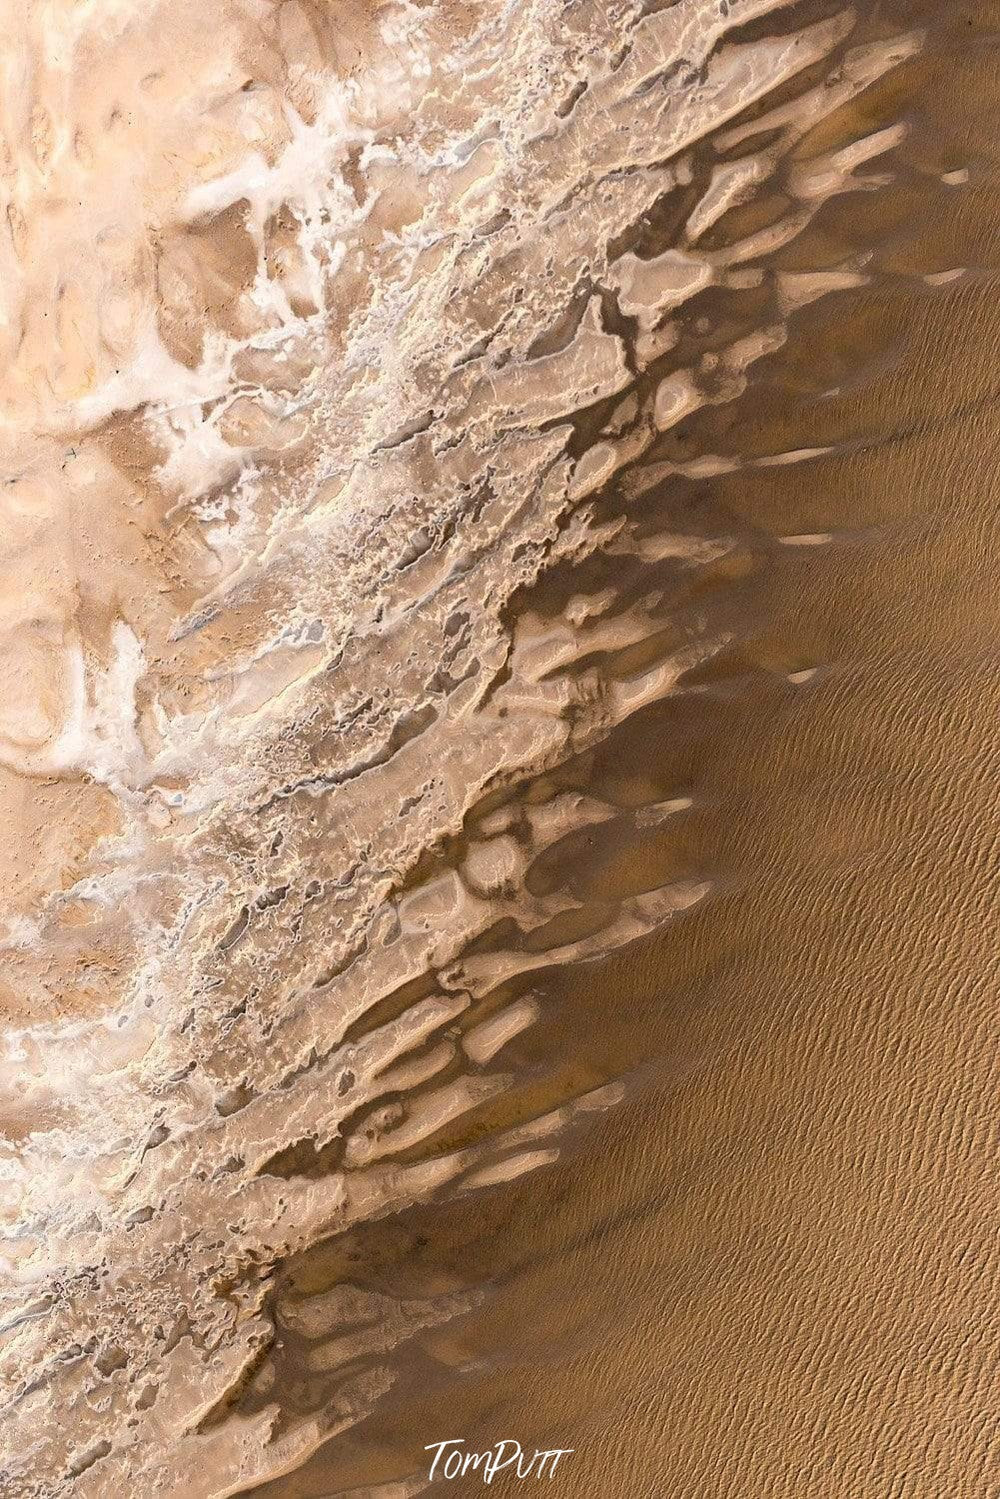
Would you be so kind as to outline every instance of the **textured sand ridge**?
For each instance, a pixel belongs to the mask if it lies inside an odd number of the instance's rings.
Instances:
[[[634,781],[614,803],[559,777],[560,768],[677,686],[727,641],[696,614],[671,626],[664,577],[690,585],[741,567],[740,546],[605,504],[610,493],[638,502],[659,483],[804,462],[815,447],[737,458],[686,446],[684,420],[742,395],[752,367],[781,348],[800,309],[867,280],[866,257],[830,248],[821,265],[780,259],[839,193],[884,187],[905,127],[889,116],[824,136],[824,123],[920,48],[917,31],[861,35],[853,10],[734,0],[647,4],[379,5],[6,1],[2,7],[2,244],[0,802],[4,814],[1,1403],[4,1493],[224,1495],[287,1469],[370,1408],[392,1376],[376,1370],[347,1383],[340,1403],[290,1421],[272,1398],[273,1268],[326,1235],[441,1192],[487,1187],[552,1161],[573,1118],[616,1103],[616,1082],[576,1076],[532,1111],[449,1144],[448,1127],[505,1095],[502,1048],[538,1018],[534,998],[502,988],[550,966],[605,956],[701,900],[708,883],[689,870],[619,895],[577,898],[545,871],[566,840],[660,827],[683,806]],[[464,1297],[391,1306],[344,1290],[327,1302],[282,1312],[284,1332],[320,1340],[317,1368],[334,1368],[460,1311]],[[605,559],[639,581],[633,590],[589,579],[547,613],[529,594],[547,574]]]

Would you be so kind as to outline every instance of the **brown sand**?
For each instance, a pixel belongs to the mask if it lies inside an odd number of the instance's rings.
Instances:
[[[563,1165],[462,1207],[438,1206],[333,1242],[292,1273],[298,1293],[342,1280],[415,1302],[478,1286],[487,1300],[448,1333],[417,1332],[395,1357],[399,1382],[386,1407],[291,1478],[251,1491],[262,1498],[361,1492],[421,1470],[424,1444],[462,1435],[474,1452],[512,1435],[528,1450],[574,1447],[544,1491],[558,1495],[923,1499],[1000,1493],[996,1168],[998,1136],[994,934],[997,677],[995,661],[997,308],[993,275],[928,299],[903,294],[895,281],[805,322],[770,386],[754,392],[739,430],[742,451],[780,451],[808,432],[838,451],[806,466],[727,480],[688,499],[707,529],[735,530],[758,555],[724,616],[737,624],[737,645],[692,694],[670,700],[618,734],[585,775],[588,791],[620,795],[622,770],[694,805],[669,822],[659,857],[712,875],[713,894],[655,942],[544,985],[545,1041],[516,1058],[525,1068],[567,1054],[611,1075],[638,1066],[637,1092],[584,1135]],[[929,63],[908,73],[903,98],[920,113],[915,158],[952,133],[946,104],[953,90],[974,103],[966,158],[982,164],[962,207],[941,192],[916,221],[901,194],[884,220],[852,203],[827,225],[832,238],[869,234],[891,270],[995,264],[997,181],[989,122],[994,52],[952,30]],[[484,1490],[473,1475],[432,1489],[465,1497]],[[810,398],[828,380],[847,392],[816,407]],[[531,1492],[508,1476],[498,1492]],[[634,845],[623,868],[637,877]]]
[[[577,1449],[549,1485],[555,1494],[988,1495],[998,1486],[989,1415],[997,1406],[990,1196],[997,1118],[989,1023],[993,679],[991,456],[995,178],[991,14],[744,3],[497,7],[133,6],[108,1],[89,10],[11,4],[5,26],[11,290],[6,385],[4,805],[9,809],[4,1054],[3,1493],[15,1495],[405,1494],[420,1489],[424,1445],[450,1435]]]

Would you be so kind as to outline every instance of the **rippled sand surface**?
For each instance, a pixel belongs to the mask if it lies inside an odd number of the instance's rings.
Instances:
[[[383,4],[304,0],[0,0],[0,506],[0,806],[2,810],[0,1492],[14,1496],[409,1496],[427,1487],[427,1443],[574,1448],[547,1486],[551,1494],[933,1498],[999,1493],[995,1013],[997,200],[995,7],[718,0]]]

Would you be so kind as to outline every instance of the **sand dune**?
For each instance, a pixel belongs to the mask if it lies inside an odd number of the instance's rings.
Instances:
[[[595,1235],[613,1200],[599,1141],[626,1139],[620,1183],[697,1135],[692,1104],[650,1106],[650,1077],[704,1067],[703,1047],[662,1022],[662,993],[726,964],[732,883],[756,878],[745,805],[766,807],[851,863],[866,773],[917,778],[935,736],[960,761],[965,740],[922,726],[909,760],[858,759],[866,729],[892,738],[891,690],[840,702],[820,778],[863,777],[856,796],[794,790],[799,706],[894,629],[936,662],[943,639],[909,627],[927,578],[870,558],[871,535],[912,513],[878,486],[920,487],[898,444],[929,440],[925,468],[947,474],[960,413],[891,406],[893,337],[865,326],[885,301],[908,310],[909,391],[948,380],[938,329],[974,327],[982,206],[943,96],[962,68],[984,119],[990,84],[957,45],[958,17],[762,0],[510,4],[0,0],[0,474],[0,768],[3,1034],[0,1492],[17,1496],[298,1493],[411,1494],[423,1486],[414,1389],[472,1403],[500,1380],[518,1293],[591,1306],[562,1231]],[[696,1313],[678,1267],[709,1230],[695,1214],[653,1219],[658,1271],[640,1271],[646,1332],[620,1344],[597,1310],[609,1370],[647,1359],[656,1372],[613,1463],[600,1426],[616,1406],[568,1365],[522,1419],[582,1426],[581,1456],[549,1480],[560,1493],[777,1494],[773,1472],[689,1415],[710,1366],[727,1392],[755,1337],[700,1346],[671,1329]],[[875,1109],[889,1070],[830,1097],[823,1055],[813,1063],[817,1108],[793,1139],[845,1129],[851,1145],[795,1158],[825,1208],[788,1204],[788,1256],[719,1276],[725,1319],[742,1328],[774,1294],[752,1281],[766,1263],[793,1288],[806,1239],[877,1223],[880,1264],[904,1238],[867,1196],[833,1195],[828,1182],[888,1150]],[[866,1483],[846,1436],[788,1473],[788,1495],[989,1493],[984,1448],[968,1447],[968,1486],[904,1457]],[[808,889],[772,945],[789,994],[814,942]],[[864,900],[823,951],[860,954],[909,930],[902,915],[867,930]],[[950,1156],[921,1101],[905,1117],[978,1203],[976,1152]],[[855,636],[801,623],[838,577]],[[918,1355],[987,1378],[953,1326]],[[774,1177],[752,1184],[719,1160],[741,1212],[771,1210]],[[902,1215],[925,1179],[916,1148],[891,1186]],[[729,1084],[755,1131],[758,1087],[740,1060]],[[963,343],[964,401],[990,382]],[[818,999],[849,1072],[852,1031]],[[772,1015],[758,970],[740,1015]],[[982,698],[969,688],[969,745],[983,743]],[[860,599],[892,597],[900,617],[866,619]],[[721,1117],[718,1083],[704,1083],[705,1130]],[[525,1268],[552,1232],[557,1270]],[[762,1431],[786,1386],[756,1393]],[[965,785],[956,769],[911,816]],[[789,599],[801,612],[782,634],[769,624]],[[502,1211],[487,1252],[473,1226]],[[535,1347],[523,1364],[545,1386],[546,1360]],[[958,1451],[945,1401],[939,1447]],[[860,1250],[842,1294],[859,1296]]]

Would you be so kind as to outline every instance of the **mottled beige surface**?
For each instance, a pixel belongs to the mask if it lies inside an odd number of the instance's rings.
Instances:
[[[921,906],[913,872],[954,837],[949,796],[988,857],[989,773],[961,770],[989,741],[988,673],[969,666],[966,718],[942,707],[949,675],[988,650],[964,587],[989,509],[977,510],[934,552],[928,515],[957,492],[955,416],[933,401],[948,364],[919,356],[947,328],[975,394],[985,379],[969,273],[985,211],[948,118],[917,128],[912,110],[961,68],[920,15],[748,0],[514,5],[10,3],[2,4],[2,192],[0,811],[4,817],[0,1352],[2,1492],[18,1496],[331,1492],[397,1496],[420,1487],[421,1450],[443,1410],[490,1444],[501,1418],[580,1449],[552,1492],[989,1494],[990,1270],[965,1271],[987,1245],[988,985],[975,948],[991,888],[973,860],[963,895]],[[890,344],[864,321],[880,297],[915,309],[900,410],[841,395]],[[895,525],[918,560],[895,574],[867,528]],[[921,222],[947,202],[973,202],[940,243]],[[663,1094],[638,1086],[662,1056],[687,1080]],[[514,1327],[528,1337],[513,1381],[504,1373]],[[812,588],[807,626],[775,623]],[[989,103],[989,78],[966,62],[971,97]],[[665,1177],[656,1208],[643,1201],[651,1162]],[[965,966],[944,956],[957,912]],[[682,991],[662,1019],[665,973]],[[388,1259],[405,1284],[368,1277]]]

